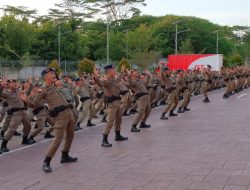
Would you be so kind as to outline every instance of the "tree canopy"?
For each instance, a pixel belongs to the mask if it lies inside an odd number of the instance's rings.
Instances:
[[[135,64],[139,67],[146,67],[155,62],[161,57],[166,58],[169,54],[173,54],[175,50],[175,27],[172,23],[177,21],[181,21],[178,25],[178,53],[182,54],[191,53],[207,53],[211,54],[216,53],[216,37],[215,31],[219,30],[219,53],[224,55],[231,62],[230,66],[237,64],[241,64],[250,57],[250,29],[246,26],[222,26],[201,18],[184,16],[169,15],[158,17],[147,15],[140,15],[139,5],[147,6],[143,0],[109,0],[105,1],[93,0],[62,0],[62,4],[57,4],[55,9],[50,9],[48,15],[38,16],[36,10],[30,10],[25,7],[19,7],[7,6],[1,7],[5,14],[0,19],[0,59],[5,60],[15,60],[28,59],[53,60],[58,58],[58,49],[60,49],[60,56],[61,60],[66,60],[79,61],[86,57],[91,60],[100,61],[106,59],[107,45],[107,22],[103,12],[107,8],[112,18],[110,24],[109,36],[110,52],[110,59],[118,63],[123,57],[127,58],[129,63]]]

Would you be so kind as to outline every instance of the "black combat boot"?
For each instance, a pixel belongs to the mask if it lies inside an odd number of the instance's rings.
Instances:
[[[171,111],[170,109],[169,116],[170,117],[178,116],[178,114],[175,114],[172,109]]]
[[[44,127],[47,128],[49,127],[48,122],[46,120]]]
[[[104,117],[103,117],[101,122],[106,123],[107,122],[106,117],[105,115]]]
[[[182,107],[179,107],[178,111],[176,112],[180,113],[184,113],[186,111],[182,110]]]
[[[144,122],[141,122],[140,126],[138,127],[141,128],[150,128],[151,126],[152,125],[148,125]]]
[[[38,128],[37,124],[35,124],[34,129],[37,129]]]
[[[129,114],[125,111],[124,110],[123,116],[129,116]]]
[[[42,168],[45,173],[53,172],[52,171],[52,167],[51,169],[50,163],[52,158],[50,157],[48,157],[46,156],[44,161],[43,164]]]
[[[80,122],[77,122],[76,126],[75,127],[75,131],[83,130],[82,129],[80,126]]]
[[[184,107],[183,110],[185,111],[189,111],[192,110],[186,107]]]
[[[7,145],[8,141],[7,140],[3,140],[1,146],[1,151],[4,152],[9,152],[9,148],[8,150]]]
[[[136,114],[137,112],[135,109],[131,109],[129,113],[132,114]]]
[[[54,138],[53,134],[52,136],[51,133],[47,131],[44,136],[44,138],[49,138],[47,139]]]
[[[229,98],[229,95],[228,94],[224,94],[223,97],[223,99],[225,99]]]
[[[14,136],[21,136],[21,133],[19,133],[16,131],[15,130]]]
[[[90,127],[97,126],[95,125],[92,123],[91,124],[91,120],[88,120],[87,127]]]
[[[27,136],[23,136],[22,144],[25,145],[30,145],[35,143],[34,140],[30,139],[29,140]]]
[[[123,137],[120,133],[120,131],[116,131],[115,134],[116,134],[115,139],[115,141],[124,141],[128,140],[128,137]]]
[[[160,105],[166,105],[166,102],[162,100],[160,103]]]
[[[73,157],[69,156],[69,153],[68,155],[69,152],[66,152],[62,151],[61,161],[59,162],[64,163],[69,163],[76,162],[78,158],[77,157]]]
[[[141,130],[136,128],[137,124],[133,124],[135,125],[132,125],[131,130],[131,132],[141,132],[139,131]]]
[[[3,139],[4,137],[5,132],[3,131],[1,131],[1,134],[0,139]]]
[[[27,139],[34,142],[35,143],[37,142],[35,141],[33,136],[31,136]]]
[[[104,111],[102,109],[99,114],[102,115],[104,115]]]
[[[103,135],[102,145],[100,146],[105,147],[112,147],[112,143],[111,145],[108,141],[108,135],[104,134]]]
[[[163,112],[160,118],[162,120],[167,120],[169,118],[164,115],[167,113]]]
[[[210,101],[208,97],[207,97],[202,101],[205,103],[209,103]]]

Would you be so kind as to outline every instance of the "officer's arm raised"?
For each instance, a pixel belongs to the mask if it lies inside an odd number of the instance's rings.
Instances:
[[[5,84],[3,81],[0,86],[0,97],[6,99],[7,99],[8,95],[5,91],[4,93]]]

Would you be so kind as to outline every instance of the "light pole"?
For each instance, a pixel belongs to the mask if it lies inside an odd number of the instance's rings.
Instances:
[[[61,64],[61,37],[64,33],[65,34],[72,32],[73,31],[69,31],[62,33],[61,32],[61,22],[57,23],[55,26],[59,25],[58,26],[58,62],[60,66]]]
[[[61,34],[60,31],[61,33],[60,29],[61,31],[60,27],[61,29],[60,24],[59,22],[58,29],[58,59],[59,65],[61,65],[60,62],[61,46],[60,42],[61,40]]]
[[[177,56],[178,52],[178,48],[177,50],[178,46],[178,23],[182,22],[182,20],[178,20],[180,21],[177,21],[171,24],[176,26],[175,40],[175,53]]]
[[[181,31],[178,32],[178,23],[183,22],[181,20],[173,23],[172,24],[172,25],[176,25],[175,41],[175,53],[177,56],[178,52],[178,35],[182,33],[190,31],[192,29],[189,29]]]
[[[216,33],[216,54],[220,53],[219,52],[219,39],[220,41],[219,36],[219,31],[221,30],[218,30],[212,33]]]
[[[128,32],[132,29],[128,29],[123,31],[126,32],[126,51],[127,61],[129,57],[129,53],[128,40]]]
[[[110,51],[109,47],[110,49],[109,42],[109,25],[110,11],[109,12],[108,8],[116,3],[113,2],[109,2],[111,3],[107,3],[106,5],[102,6],[102,8],[106,8],[107,10],[108,11],[102,14],[107,14],[107,30],[106,28],[107,32],[107,65],[109,65],[110,61]]]

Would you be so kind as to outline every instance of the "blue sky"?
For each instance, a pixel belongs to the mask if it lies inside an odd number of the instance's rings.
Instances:
[[[224,25],[246,25],[250,26],[250,0],[146,0],[147,6],[142,8],[143,14],[148,14],[158,16],[169,14],[183,15],[188,16],[194,16],[204,18],[216,23]],[[47,10],[51,7],[53,7],[54,3],[58,3],[62,0],[0,0],[0,6],[8,4],[9,5],[20,6],[20,5],[29,7],[33,9],[37,9],[40,14],[46,14]]]

